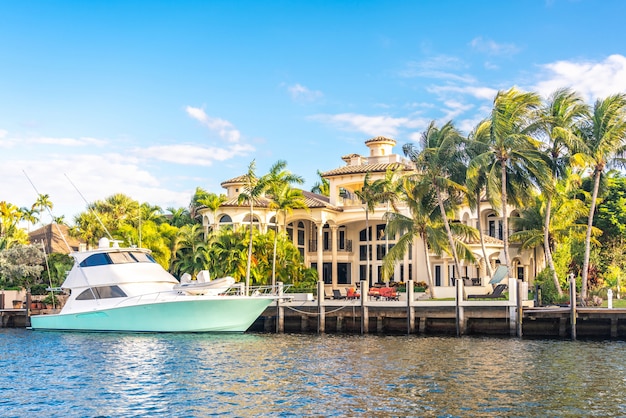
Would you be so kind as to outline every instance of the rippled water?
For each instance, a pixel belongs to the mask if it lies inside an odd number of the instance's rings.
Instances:
[[[229,416],[626,416],[626,342],[603,342],[402,336],[387,337],[373,336],[245,334],[241,335],[173,334],[105,334],[40,332],[0,329],[0,415],[21,417],[41,415],[56,416]]]

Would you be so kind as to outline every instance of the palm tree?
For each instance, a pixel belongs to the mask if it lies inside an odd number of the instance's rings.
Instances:
[[[198,210],[202,205],[199,200],[205,199],[210,194],[206,190],[200,187],[197,187],[190,203],[189,210],[189,214],[192,220],[195,220],[198,216]]]
[[[238,203],[241,204],[245,202],[249,203],[250,210],[249,219],[250,217],[249,230],[248,259],[247,260],[246,273],[245,292],[247,295],[250,283],[250,273],[252,257],[253,237],[254,201],[262,195],[266,187],[263,181],[256,176],[255,171],[256,165],[254,159],[249,165],[247,174],[245,176],[244,174],[245,182],[243,189],[238,197]]]
[[[262,180],[271,199],[269,208],[283,213],[286,220],[286,212],[290,211],[294,208],[306,208],[304,201],[304,197],[300,190],[292,192],[291,185],[304,183],[304,179],[300,176],[293,174],[286,169],[287,163],[283,160],[278,160],[270,169],[268,173],[264,176]],[[278,236],[278,227],[274,235],[273,250],[272,273],[272,287],[276,282],[276,255]]]
[[[510,270],[508,212],[509,198],[521,207],[523,201],[528,201],[536,184],[549,185],[549,170],[539,149],[539,142],[530,135],[537,130],[536,112],[541,102],[537,93],[525,93],[513,88],[507,91],[501,91],[497,94],[489,120],[490,126],[487,150],[473,158],[468,167],[468,182],[475,185],[480,171],[487,172],[487,194],[495,208],[495,202],[499,202],[504,232],[504,265]]]
[[[326,196],[330,196],[330,184],[328,180],[323,177],[321,172],[317,169],[317,176],[318,174],[320,180],[314,184],[314,185],[311,190],[311,192],[319,194]]]
[[[48,194],[38,194],[38,198],[32,206],[32,210],[36,210],[38,213],[42,213],[45,210],[51,210],[54,206]]]
[[[215,231],[217,228],[217,211],[220,207],[227,199],[226,195],[222,194],[208,193],[206,196],[198,200],[198,204],[207,207],[211,212],[213,216],[213,230]]]
[[[390,277],[397,262],[401,260],[417,239],[421,240],[423,246],[428,288],[430,296],[434,296],[432,275],[429,254],[431,250],[437,254],[442,254],[446,244],[447,238],[443,232],[441,216],[434,191],[426,183],[417,181],[414,176],[406,176],[400,180],[402,197],[408,209],[410,216],[394,212],[389,212],[384,216],[389,219],[388,228],[388,233],[393,236],[399,233],[399,238],[396,243],[388,252],[383,261],[383,277]]]
[[[276,220],[278,225],[278,214],[282,214],[283,222],[283,226],[282,231],[284,232],[286,228],[286,224],[287,214],[293,212],[293,209],[303,209],[308,210],[303,194],[301,190],[292,188],[288,183],[270,185],[270,191],[271,201],[269,207],[277,212]],[[275,286],[276,282],[276,261],[278,240],[279,232],[277,227],[274,236],[274,247],[272,266],[272,286]]]
[[[191,218],[188,209],[183,207],[177,208],[172,207],[168,207],[166,211],[170,213],[165,216],[169,218],[169,222],[171,225],[179,228],[185,225],[191,224]]]
[[[552,191],[558,180],[563,177],[565,169],[569,166],[570,157],[582,146],[580,137],[578,133],[581,120],[587,116],[589,112],[588,107],[579,95],[568,89],[559,89],[552,94],[541,111],[541,123],[547,139],[545,152],[548,158],[551,174]],[[553,280],[559,296],[563,294],[554,264],[550,242],[550,235],[551,213],[553,201],[553,193],[547,188],[544,192],[545,200],[545,215],[543,231],[543,246],[546,260],[551,271]]]
[[[197,224],[192,225],[186,225],[180,228],[176,237],[172,253],[171,266],[170,270],[174,274],[179,276],[184,273],[188,273],[194,277],[200,271],[208,268],[209,264],[201,226]]]
[[[30,226],[33,225],[33,226],[37,223],[39,219],[37,215],[39,214],[39,212],[36,208],[32,207],[30,209],[26,207],[19,208],[22,213],[22,219],[28,222],[28,229],[30,232]]]
[[[403,145],[403,152],[415,165],[421,181],[427,182],[433,189],[437,199],[437,203],[441,213],[441,218],[448,237],[449,246],[457,273],[460,275],[461,269],[454,238],[450,226],[444,201],[448,202],[450,209],[459,205],[462,194],[466,193],[466,188],[461,183],[465,178],[465,166],[461,149],[462,137],[450,121],[440,128],[437,128],[433,120],[421,137],[421,151],[411,143]]]
[[[479,168],[475,173],[473,178],[466,182],[468,204],[470,208],[476,210],[477,216],[477,226],[484,263],[489,277],[493,276],[492,268],[488,258],[485,245],[484,232],[482,225],[482,218],[480,210],[483,192],[486,191],[486,185],[487,177],[485,171]],[[488,120],[482,120],[468,136],[468,143],[465,149],[470,161],[475,157],[486,151],[490,133],[490,124]]]
[[[211,235],[207,244],[211,272],[217,277],[231,276],[237,279],[245,278],[246,266],[246,249],[244,233],[228,228],[224,228]]]
[[[607,167],[612,165],[624,167],[626,162],[624,158],[626,150],[625,142],[626,138],[626,94],[615,94],[603,100],[597,100],[594,106],[593,111],[587,123],[582,129],[582,134],[585,141],[579,155],[586,161],[592,170],[593,188],[590,205],[585,243],[585,253],[583,262],[581,296],[583,304],[587,297],[587,288],[589,261],[591,246],[591,239],[593,220],[601,177]]]
[[[361,200],[364,205],[366,219],[365,217],[366,225],[365,223],[366,235],[366,280],[371,286],[370,279],[370,242],[369,219],[369,214],[374,212],[377,204],[380,202],[380,195],[378,186],[374,183],[370,182],[370,172],[367,172],[364,178],[364,181],[361,190],[355,191],[355,195]]]

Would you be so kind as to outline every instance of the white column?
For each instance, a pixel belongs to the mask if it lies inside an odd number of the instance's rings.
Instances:
[[[337,286],[338,275],[337,256],[337,235],[338,225],[331,225],[331,237],[332,259],[332,287],[334,290]]]
[[[318,280],[323,281],[323,227],[324,223],[316,223],[317,229],[317,262]]]

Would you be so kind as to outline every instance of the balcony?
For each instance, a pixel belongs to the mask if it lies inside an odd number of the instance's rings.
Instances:
[[[352,252],[352,240],[337,240],[337,252]],[[309,240],[308,251],[311,252],[317,252],[318,246],[318,240]],[[323,241],[323,251],[326,252],[332,251],[332,248],[330,248],[330,241]]]

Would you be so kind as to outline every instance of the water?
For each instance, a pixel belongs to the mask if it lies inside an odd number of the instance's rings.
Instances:
[[[241,335],[176,334],[111,334],[36,332],[18,329],[0,329],[0,416],[45,416],[110,417],[151,416],[201,417],[214,415],[235,416],[601,416],[626,416],[626,343],[617,341],[572,341],[402,336],[385,337],[375,336],[245,334]]]

